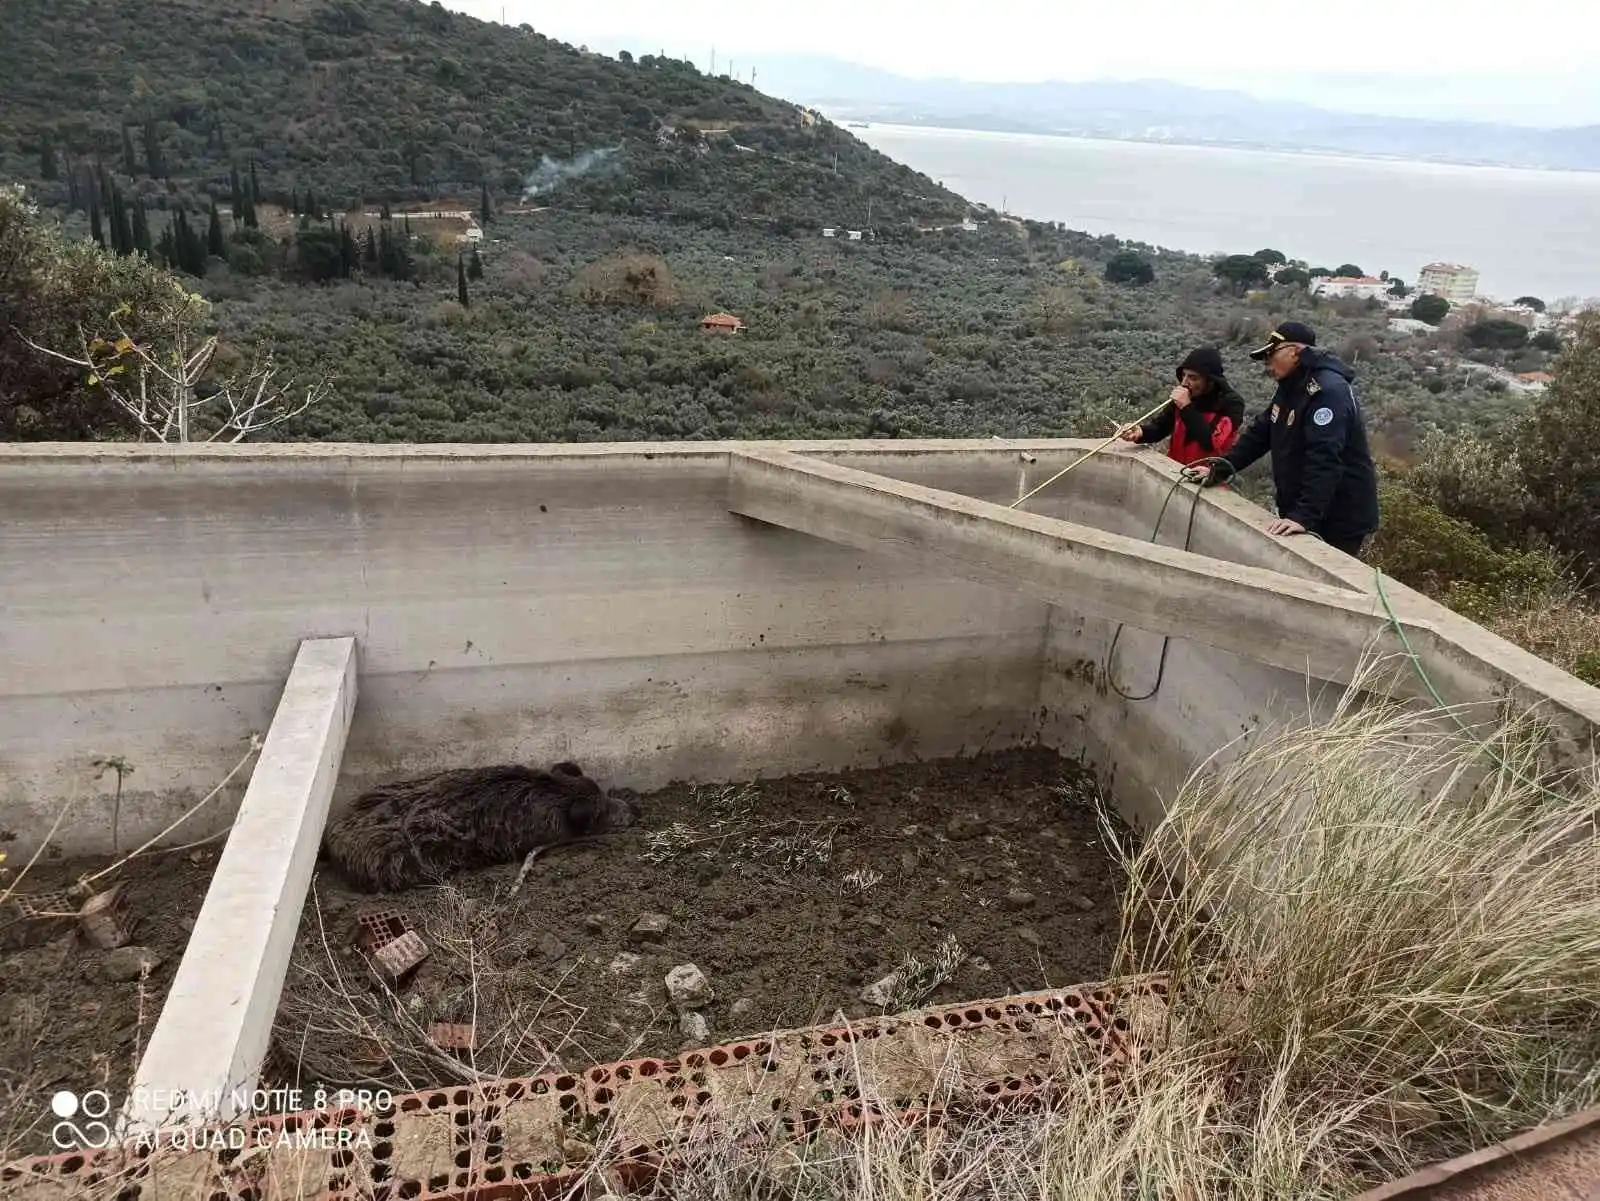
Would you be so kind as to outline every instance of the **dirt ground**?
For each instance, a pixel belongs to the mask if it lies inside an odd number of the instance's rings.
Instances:
[[[98,950],[80,941],[73,920],[21,921],[14,902],[0,906],[0,1159],[56,1152],[50,1141],[50,1098],[55,1091],[105,1089],[117,1105],[125,1098],[138,1059],[162,1006],[217,861],[216,846],[186,852],[160,853],[132,860],[93,885],[96,892],[122,882],[131,922],[131,942],[116,950]],[[20,896],[37,898],[103,869],[111,860],[52,860],[41,856],[15,889]],[[15,874],[0,879],[0,895],[16,882]],[[139,977],[140,961],[153,963],[143,981]]]
[[[1050,752],[1027,750],[890,768],[799,776],[740,786],[673,786],[642,799],[642,825],[592,843],[559,848],[536,860],[516,895],[517,863],[463,874],[444,885],[373,898],[349,891],[326,863],[319,865],[279,1012],[271,1079],[304,1088],[363,1085],[405,1091],[490,1075],[524,1075],[641,1055],[668,1055],[687,1045],[848,1016],[1100,979],[1117,936],[1120,877],[1101,842],[1093,778]],[[361,913],[396,909],[429,949],[428,957],[392,990],[354,940]],[[715,996],[699,1010],[707,1029],[682,1020],[669,1000],[664,977],[678,964],[698,966]],[[455,1045],[434,1023],[472,1026],[473,1047]],[[888,978],[885,989],[869,1004],[862,990]]]

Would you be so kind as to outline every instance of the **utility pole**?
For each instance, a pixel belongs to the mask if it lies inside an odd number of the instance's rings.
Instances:
[[[710,67],[709,74],[714,77],[716,73],[716,54],[714,44],[711,49],[710,58]]]

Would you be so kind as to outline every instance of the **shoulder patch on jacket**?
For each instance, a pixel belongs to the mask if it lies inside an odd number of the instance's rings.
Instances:
[[[1280,414],[1280,407],[1277,403],[1271,404],[1270,415],[1270,420],[1276,424]]]
[[[1315,395],[1322,390],[1321,384],[1314,378],[1307,381],[1305,388],[1307,395]]]
[[[1333,413],[1330,407],[1324,406],[1315,410],[1312,416],[1313,423],[1320,427],[1328,425],[1333,420]]]

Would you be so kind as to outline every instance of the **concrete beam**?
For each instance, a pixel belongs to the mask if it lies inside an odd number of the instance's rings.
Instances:
[[[730,507],[735,513],[861,549],[942,562],[957,576],[1015,588],[1071,611],[1220,648],[1256,661],[1344,684],[1358,677],[1364,655],[1372,649],[1397,650],[1388,619],[1375,596],[1211,558],[777,450],[739,450],[730,458]],[[1413,642],[1430,640],[1431,629],[1407,622]],[[1398,678],[1396,690],[1412,696],[1410,681]]]
[[[164,1126],[247,1115],[267,1046],[357,699],[357,646],[354,636],[303,640],[187,947],[138,1069],[123,1117],[126,1136]]]

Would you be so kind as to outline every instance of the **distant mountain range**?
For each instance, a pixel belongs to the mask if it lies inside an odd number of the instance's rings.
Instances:
[[[1461,163],[1575,170],[1600,170],[1600,125],[1560,128],[1540,128],[1475,121],[1449,121],[1343,113],[1299,103],[1263,100],[1239,91],[1207,89],[1159,81],[991,83],[912,78],[836,59],[809,55],[761,56],[759,81],[762,90],[817,107],[842,120],[1293,151],[1313,151]]]

